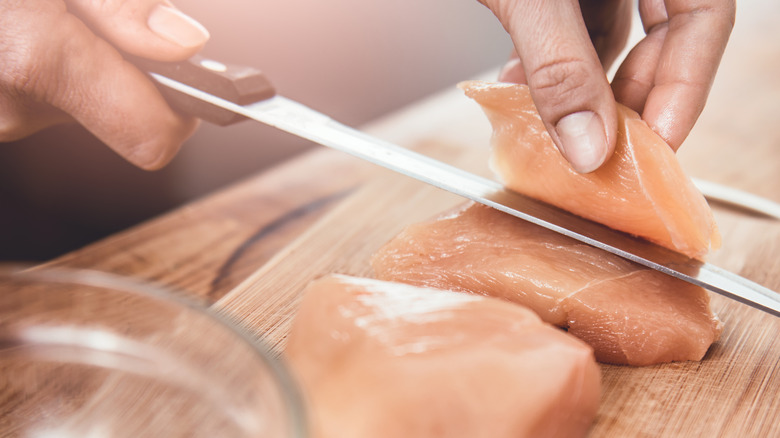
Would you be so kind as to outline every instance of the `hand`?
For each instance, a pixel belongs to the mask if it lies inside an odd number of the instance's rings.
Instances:
[[[0,141],[13,141],[52,125],[75,120],[126,159],[145,169],[161,168],[175,155],[183,141],[193,133],[197,125],[197,119],[182,116],[171,109],[148,77],[121,57],[120,51],[146,58],[163,61],[174,61],[186,59],[198,52],[208,39],[208,33],[203,27],[162,0],[0,0]]]
[[[625,46],[630,26],[632,0],[561,0],[479,0],[493,11],[510,34],[516,49],[515,55],[504,68],[499,79],[503,81],[527,83],[542,118],[554,142],[576,171],[586,173],[595,170],[611,156],[615,146],[617,127],[615,99],[640,113],[649,126],[676,150],[687,136],[704,107],[716,71],[734,23],[735,0],[639,0],[639,11],[647,36],[631,50],[619,68],[610,89],[605,73]]]

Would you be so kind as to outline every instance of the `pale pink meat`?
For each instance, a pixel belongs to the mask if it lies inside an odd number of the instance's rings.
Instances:
[[[315,281],[308,286],[291,331],[284,358],[301,383],[310,411],[315,438],[471,438],[576,437],[585,436],[595,416],[600,396],[600,372],[589,346],[560,330],[544,323],[530,310],[501,300],[369,279],[332,275]]]
[[[701,288],[630,262],[611,254],[479,204],[470,204],[461,210],[434,221],[410,226],[376,253],[371,262],[377,277],[381,279],[500,298],[529,307],[545,321],[564,328],[593,347],[597,361],[617,364],[646,365],[673,361],[700,360],[720,334],[723,325],[710,309],[708,292]]]
[[[493,127],[491,165],[507,187],[616,229],[645,238],[694,258],[701,258],[720,245],[720,235],[707,202],[681,167],[673,150],[633,111],[618,103],[618,128],[615,151],[606,163],[596,171],[586,174],[576,172],[557,150],[539,115],[526,85],[471,81],[460,84],[468,96],[476,100],[482,107]]]

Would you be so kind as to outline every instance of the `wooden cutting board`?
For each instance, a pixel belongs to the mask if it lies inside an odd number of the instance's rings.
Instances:
[[[714,295],[713,306],[725,323],[724,335],[711,349],[703,361],[679,363],[647,367],[603,366],[603,398],[592,436],[756,436],[780,436],[780,319]],[[218,301],[215,306],[258,337],[262,337],[276,352],[281,351],[303,288],[314,278],[333,272],[361,276],[372,276],[368,258],[406,225],[431,218],[464,201],[458,197],[400,175],[379,171],[371,182],[342,201],[245,281]],[[780,223],[766,219],[751,217],[726,210],[717,210],[717,218],[725,234],[721,266],[751,277],[774,289],[780,289],[780,245]],[[485,173],[486,151],[433,142],[420,147],[425,154],[449,158],[452,163],[468,169],[478,162],[479,173]],[[746,240],[746,236],[760,232],[763,238]]]
[[[177,210],[52,261],[49,265],[103,270],[179,289],[227,314],[280,351],[303,286],[313,277],[332,272],[371,276],[367,257],[407,224],[430,218],[462,201],[456,197],[396,175],[392,175],[333,152],[320,150],[300,157],[284,165]],[[726,325],[723,335],[702,362],[688,362],[640,368],[603,366],[603,398],[591,437],[682,436],[780,437],[780,320],[714,295],[713,306]],[[741,2],[736,25],[707,106],[697,126],[678,154],[685,169],[693,176],[731,185],[780,202],[780,45],[780,2]],[[374,135],[404,145],[419,147],[425,152],[484,175],[488,125],[475,104],[454,91],[444,98],[427,101],[366,128]],[[723,248],[711,257],[712,263],[780,291],[780,222],[712,204],[724,238]]]

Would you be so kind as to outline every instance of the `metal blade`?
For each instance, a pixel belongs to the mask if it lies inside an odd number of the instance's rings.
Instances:
[[[700,286],[762,310],[776,316],[780,316],[780,294],[746,279],[712,265],[688,257],[652,243],[609,228],[552,206],[506,189],[498,182],[475,175],[412,151],[372,137],[335,121],[328,117],[303,105],[280,96],[243,106],[224,100],[160,75],[152,74],[154,78],[164,85],[217,106],[315,142],[347,153],[496,209],[648,267]]]

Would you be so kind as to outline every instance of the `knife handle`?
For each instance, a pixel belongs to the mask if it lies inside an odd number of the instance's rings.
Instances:
[[[128,60],[144,71],[159,74],[242,106],[271,98],[276,94],[274,87],[262,72],[251,67],[225,64],[197,55],[187,60],[179,62],[162,62],[127,56]],[[154,81],[167,101],[174,109],[221,126],[231,125],[246,118],[166,87]]]

